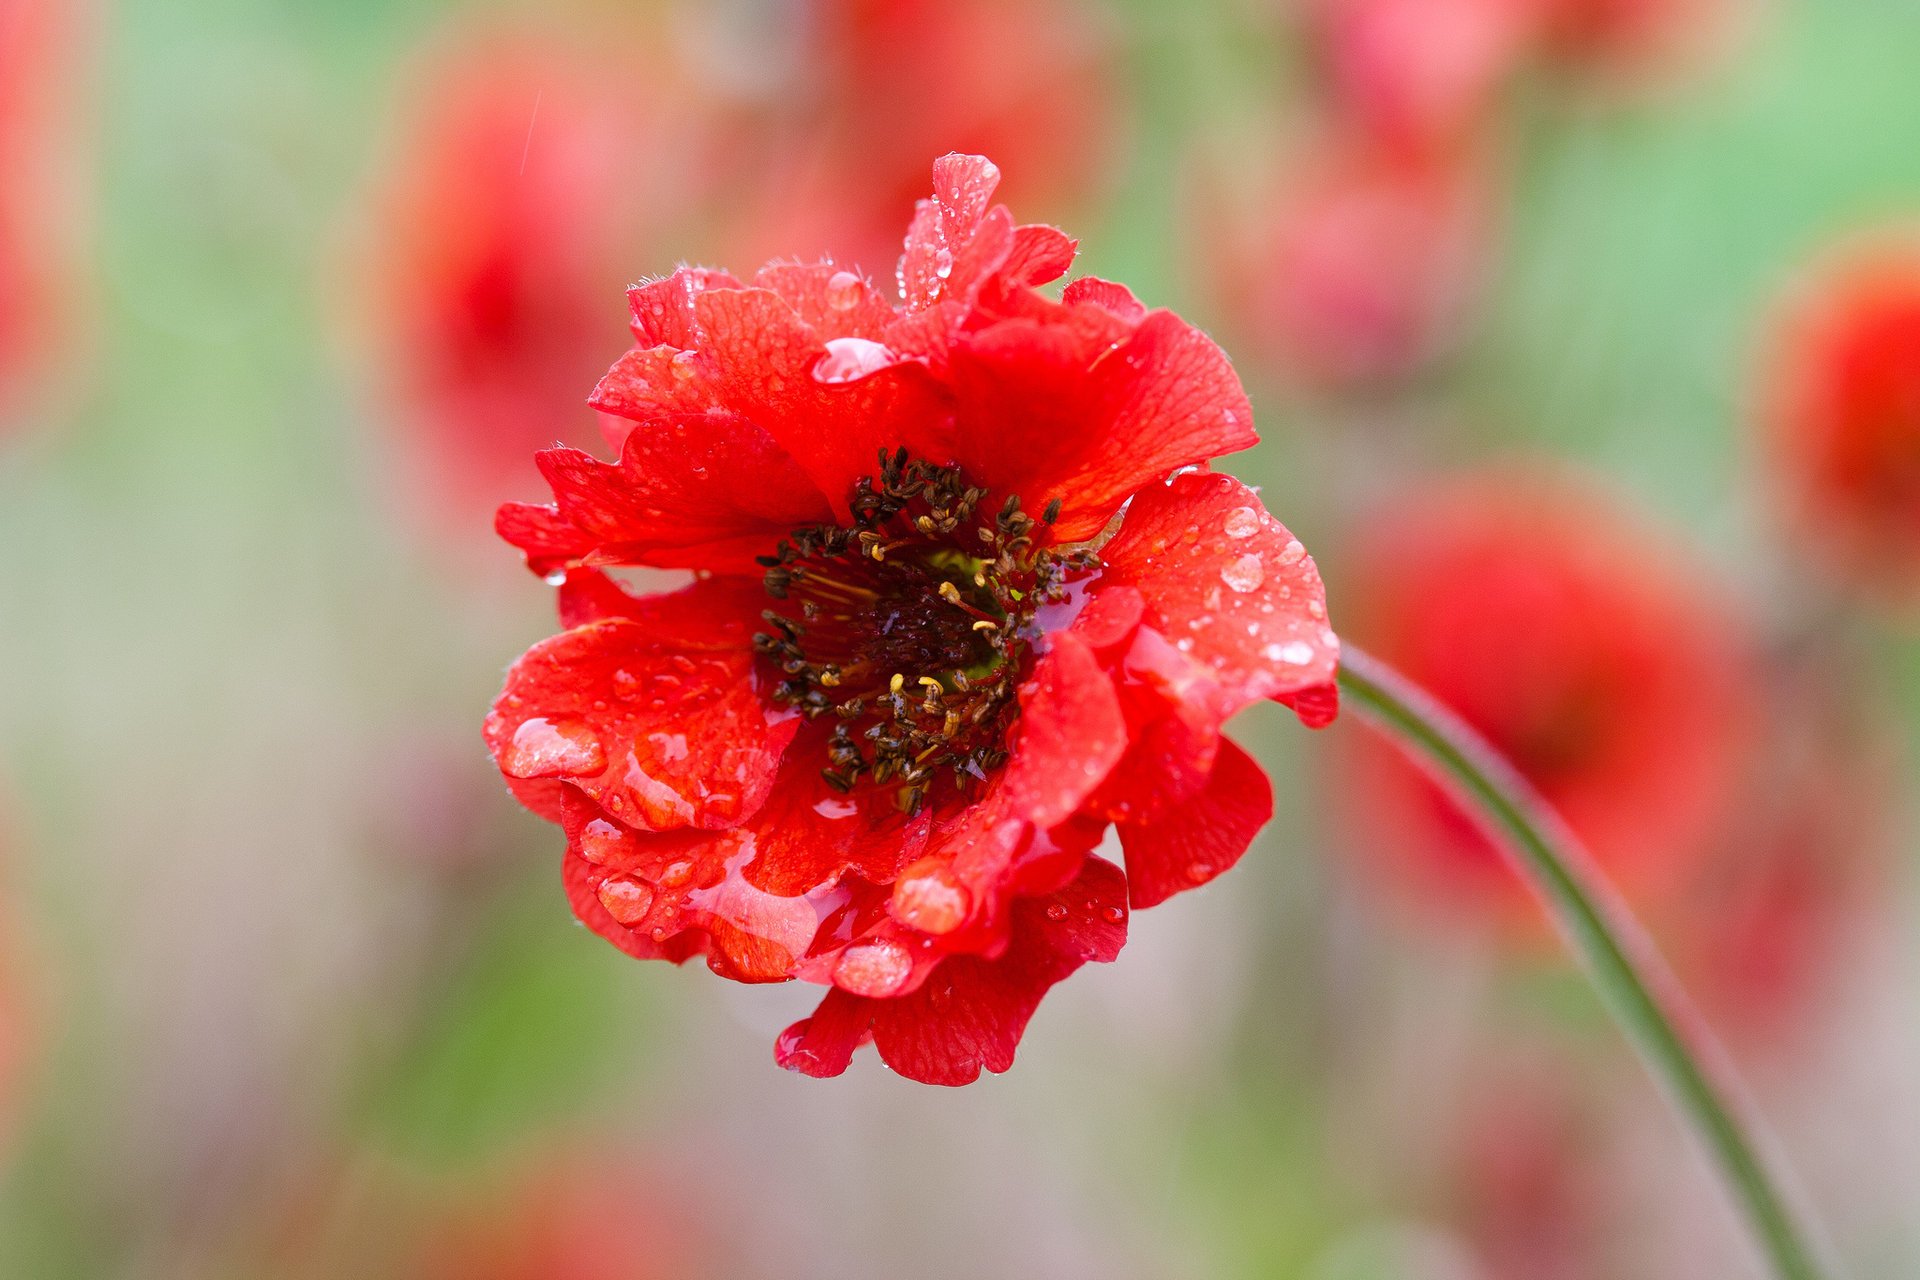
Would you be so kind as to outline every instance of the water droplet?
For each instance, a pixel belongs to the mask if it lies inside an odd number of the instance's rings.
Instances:
[[[603,819],[594,819],[582,829],[578,842],[580,856],[590,862],[602,865],[615,861],[627,850],[629,842],[625,832],[618,826]]]
[[[1068,913],[1064,904],[1054,902],[1047,906],[1045,913],[1048,919],[1057,922],[1065,919]]]
[[[604,748],[591,728],[583,722],[569,719],[550,720],[541,716],[523,721],[499,757],[501,768],[511,776],[523,779],[562,776],[582,776],[598,773],[606,767]]]
[[[855,995],[878,998],[894,995],[912,975],[913,964],[910,953],[898,942],[887,938],[850,946],[841,956],[834,969],[835,984]]]
[[[896,884],[892,898],[892,912],[901,922],[930,934],[947,934],[964,923],[971,905],[971,896],[947,868],[935,868],[901,878]]]
[[[1119,905],[1108,905],[1101,913],[1103,918],[1110,924],[1120,924],[1125,918],[1125,912]]]
[[[1268,644],[1263,650],[1263,654],[1268,660],[1292,665],[1308,665],[1314,660],[1315,652],[1312,646],[1302,641],[1294,641],[1283,644],[1277,643]]]
[[[837,311],[850,310],[859,303],[863,289],[861,278],[854,273],[842,270],[830,277],[825,287],[825,299],[829,307]]]
[[[1188,865],[1185,870],[1189,880],[1197,884],[1206,881],[1214,875],[1215,869],[1211,863],[1205,861],[1197,860]]]
[[[854,800],[837,797],[827,797],[816,802],[813,806],[814,811],[822,817],[832,820],[843,820],[857,815],[860,807]]]
[[[1290,565],[1298,562],[1305,557],[1306,550],[1303,544],[1296,538],[1287,542],[1278,555],[1278,562],[1283,565]]]
[[[670,370],[675,378],[682,381],[690,380],[694,375],[697,352],[684,350],[675,353],[669,363]]]
[[[543,582],[547,585],[554,587],[561,587],[567,582],[568,572],[564,569],[555,569],[543,575]]]
[[[843,337],[828,340],[825,353],[813,367],[813,377],[819,382],[831,384],[847,383],[869,376],[895,363],[896,355],[884,344],[857,337]]]
[[[1239,539],[1250,537],[1260,529],[1261,525],[1258,513],[1251,507],[1243,506],[1232,509],[1224,519],[1224,530],[1229,537]]]
[[[624,926],[630,927],[640,922],[651,908],[654,898],[652,890],[644,883],[631,877],[615,876],[603,881],[598,891],[600,902],[614,920]]]
[[[663,886],[670,888],[676,888],[687,883],[692,874],[692,863],[687,861],[676,861],[665,868],[661,874],[660,881]]]
[[[1264,582],[1265,572],[1264,564],[1259,554],[1249,554],[1240,557],[1223,567],[1220,572],[1221,579],[1233,591],[1245,593],[1256,589]]]

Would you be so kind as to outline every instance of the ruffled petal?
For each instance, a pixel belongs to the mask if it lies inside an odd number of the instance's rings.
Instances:
[[[894,886],[891,911],[902,924],[945,938],[956,948],[979,950],[997,946],[1004,937],[1006,905],[1011,897],[1053,887],[1076,872],[1079,862],[1100,838],[1102,823],[1071,821],[1128,749],[1127,726],[1110,678],[1085,643],[1071,632],[1061,634],[1020,692],[1020,715],[1010,761],[965,808],[935,831],[925,856],[901,872]]]
[[[1099,302],[1085,300],[1061,311],[1102,316],[1105,324],[1061,323],[1062,317],[1010,320],[962,337],[949,356],[956,402],[955,452],[973,474],[997,492],[1018,493],[1033,512],[1058,499],[1057,536],[1067,542],[1093,537],[1135,491],[1175,470],[1256,444],[1251,407],[1225,354],[1206,336],[1168,311],[1150,312],[1115,345],[1107,334],[1122,318]]]
[[[742,583],[715,579],[675,595],[681,611],[648,624],[621,618],[592,623],[537,644],[513,666],[484,728],[488,745],[509,781],[537,784],[515,792],[541,815],[559,821],[554,780],[572,783],[622,821],[643,829],[733,826],[755,812],[767,799],[782,755],[798,727],[796,716],[764,698],[740,606]]]
[[[1178,810],[1164,812],[1147,823],[1120,823],[1117,828],[1125,854],[1130,901],[1135,910],[1154,906],[1178,892],[1207,882],[1236,864],[1260,828],[1273,817],[1272,786],[1257,762],[1230,740],[1222,739],[1205,786]]]
[[[535,574],[545,576],[589,556],[596,547],[593,537],[562,516],[554,505],[510,502],[499,507],[495,519],[496,532],[506,541],[521,550],[528,566]]]
[[[1310,710],[1328,710],[1338,659],[1338,639],[1327,624],[1324,589],[1316,566],[1300,542],[1266,511],[1255,493],[1232,477],[1192,472],[1143,490],[1132,502],[1120,531],[1101,551],[1106,583],[1129,585],[1140,592],[1147,606],[1147,626],[1164,636],[1216,686],[1221,718],[1254,701],[1269,698],[1298,701]]]
[[[767,289],[703,293],[694,303],[705,334],[701,357],[718,396],[729,407],[756,421],[797,463],[843,518],[850,514],[848,502],[857,479],[874,474],[878,452],[904,445],[916,456],[931,456],[950,416],[944,397],[924,366],[914,361],[886,362],[891,356],[864,365],[844,381],[815,376],[830,350],[784,299]]]
[[[697,414],[662,414],[634,424],[624,439],[621,460],[613,465],[574,449],[549,449],[537,455],[538,465],[554,491],[559,514],[591,538],[600,558],[680,568],[741,568],[768,551],[792,528],[829,520],[831,507],[798,466],[760,426],[737,414],[717,409]],[[633,352],[601,384],[636,377],[658,352]]]
[[[850,337],[873,341],[880,339],[896,315],[888,299],[862,274],[828,263],[803,264],[772,264],[758,271],[753,284],[778,294],[821,341]]]
[[[627,294],[631,315],[631,327],[636,343],[642,347],[665,346],[681,350],[693,350],[701,345],[699,324],[694,305],[695,298],[709,289],[740,289],[743,283],[725,271],[682,266],[664,279],[644,282],[629,289]]]
[[[812,1017],[796,1024],[780,1037],[775,1058],[781,1065],[818,1077],[844,1072],[854,1048],[870,1036],[888,1067],[909,1078],[930,1084],[963,1085],[977,1079],[981,1071],[1003,1072],[1011,1067],[1020,1038],[1047,989],[1089,961],[1111,962],[1125,942],[1127,919],[1125,878],[1114,865],[1090,856],[1076,879],[1053,894],[1021,900],[1014,908],[1010,945],[999,957],[957,956],[944,960],[925,983],[908,996],[864,999],[835,988]]]

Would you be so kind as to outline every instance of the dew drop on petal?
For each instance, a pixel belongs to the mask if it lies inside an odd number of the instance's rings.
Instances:
[[[1110,924],[1120,924],[1125,918],[1125,911],[1119,905],[1110,905],[1102,910],[1102,917]]]
[[[1054,901],[1045,908],[1045,913],[1048,919],[1057,922],[1065,919],[1068,913],[1065,905]]]
[[[684,350],[676,353],[669,362],[670,370],[675,378],[682,381],[690,380],[694,375],[697,352]]]
[[[1283,565],[1292,565],[1305,558],[1306,550],[1303,544],[1297,539],[1292,539],[1287,542],[1278,555],[1278,562]]]
[[[971,895],[954,878],[949,870],[937,868],[903,878],[895,884],[892,900],[893,913],[901,922],[930,934],[940,935],[951,932],[964,922],[971,906]]]
[[[1271,661],[1300,666],[1308,665],[1314,660],[1315,652],[1312,646],[1302,641],[1294,641],[1283,644],[1279,643],[1268,644],[1263,650],[1263,656]]]
[[[524,779],[572,775],[577,776],[598,773],[606,767],[604,748],[590,727],[576,720],[535,717],[522,722],[501,754],[500,766],[509,776]]]
[[[1242,506],[1234,509],[1227,514],[1224,521],[1224,530],[1229,537],[1239,539],[1250,537],[1261,528],[1258,514],[1250,507]]]
[[[1265,579],[1264,563],[1258,554],[1249,554],[1240,557],[1223,567],[1220,572],[1221,579],[1232,590],[1243,593],[1257,589]]]
[[[887,939],[853,945],[843,952],[833,971],[835,984],[855,995],[878,998],[893,995],[903,986],[911,975],[913,966],[911,955],[899,942]]]
[[[580,855],[589,862],[603,865],[615,860],[629,843],[626,833],[618,826],[603,819],[594,819],[582,829],[578,842]]]
[[[850,310],[859,303],[862,291],[861,277],[852,272],[842,270],[834,273],[828,280],[825,287],[825,299],[829,307],[837,311]]]
[[[604,880],[597,891],[602,905],[614,920],[624,926],[630,927],[640,922],[651,908],[654,898],[652,890],[644,883],[631,877],[615,876]]]
[[[826,354],[820,358],[813,368],[813,377],[819,382],[833,384],[851,382],[868,376],[895,363],[896,355],[882,343],[856,337],[841,337],[826,341]]]

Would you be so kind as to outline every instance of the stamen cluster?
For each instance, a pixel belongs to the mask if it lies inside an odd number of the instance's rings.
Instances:
[[[1058,517],[1055,502],[1036,521],[1011,494],[991,517],[980,506],[988,494],[956,468],[912,459],[904,448],[879,454],[877,473],[859,480],[850,504],[854,523],[797,528],[764,563],[766,591],[791,607],[762,613],[771,630],[755,636],[755,648],[785,674],[773,696],[811,718],[834,718],[823,778],[844,793],[863,780],[898,787],[898,804],[916,814],[944,775],[962,792],[1007,760],[1006,738],[1019,709],[1014,693],[1029,668],[1041,607],[1065,602],[1099,564],[1091,548],[1062,549],[1035,538],[1036,529]]]

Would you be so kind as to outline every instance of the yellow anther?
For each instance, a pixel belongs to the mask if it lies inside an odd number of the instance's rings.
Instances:
[[[894,673],[891,677],[889,684],[890,690],[895,693],[899,692],[903,689],[905,682],[903,674],[899,673]]]
[[[982,619],[975,621],[972,625],[972,629],[976,631],[991,629],[998,629],[998,623],[987,619]]]
[[[943,580],[938,586],[938,594],[950,603],[959,604],[961,599],[959,591],[953,582]]]
[[[939,680],[930,676],[922,676],[917,679],[919,684],[935,690],[943,690],[943,686]]]

